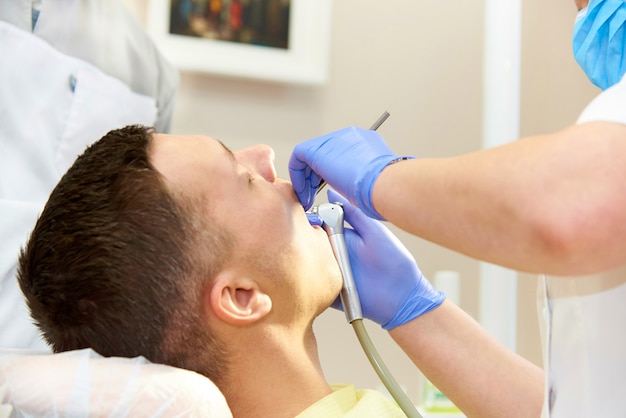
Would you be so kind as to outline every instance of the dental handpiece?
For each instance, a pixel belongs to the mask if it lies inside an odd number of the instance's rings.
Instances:
[[[318,216],[322,222],[322,228],[327,232],[331,246],[339,265],[343,278],[343,287],[340,294],[341,300],[347,320],[351,324],[370,363],[389,392],[408,418],[423,418],[391,373],[376,349],[367,332],[363,323],[363,317],[358,293],[351,269],[344,233],[344,213],[343,206],[339,203],[323,203],[311,209],[311,213]]]
[[[385,121],[390,115],[389,112],[385,111],[379,118],[369,129],[370,130],[376,131]],[[325,180],[321,179],[321,181],[316,192],[316,195],[319,194],[326,185],[327,184]]]
[[[317,214],[323,223],[322,228],[327,232],[331,246],[339,265],[343,278],[343,287],[340,294],[341,300],[347,320],[351,324],[354,320],[363,318],[360,302],[356,285],[352,274],[347,247],[345,242],[344,229],[344,211],[341,203],[323,203],[312,209],[313,213]]]

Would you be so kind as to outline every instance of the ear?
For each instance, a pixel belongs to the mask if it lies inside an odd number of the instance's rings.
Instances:
[[[211,310],[221,320],[232,325],[245,325],[253,323],[264,317],[271,311],[272,305],[271,298],[261,290],[255,281],[247,277],[239,275],[231,271],[223,271],[214,279],[212,288],[210,290],[209,294]]]

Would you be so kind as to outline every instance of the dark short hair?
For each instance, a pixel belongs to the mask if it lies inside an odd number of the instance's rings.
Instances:
[[[151,128],[135,125],[112,131],[86,149],[62,178],[51,194],[19,258],[18,279],[34,321],[55,352],[90,347],[102,355],[130,357],[143,356],[152,361],[194,370],[218,382],[225,369],[224,349],[201,317],[202,290],[227,252],[229,241],[225,234],[194,210],[194,199],[171,189],[150,161],[149,152],[154,132]]]

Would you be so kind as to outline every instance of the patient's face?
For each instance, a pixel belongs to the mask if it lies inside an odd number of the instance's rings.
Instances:
[[[326,234],[321,228],[310,226],[303,209],[294,192],[291,183],[276,177],[272,149],[262,145],[231,152],[215,139],[204,136],[180,136],[156,134],[151,149],[151,159],[154,165],[173,186],[208,203],[200,211],[234,236],[234,259],[229,261],[230,266],[241,269],[244,274],[255,275],[265,287],[265,291],[272,295],[275,310],[290,315],[289,310],[308,308],[318,312],[324,309],[333,301],[341,287],[341,277]]]

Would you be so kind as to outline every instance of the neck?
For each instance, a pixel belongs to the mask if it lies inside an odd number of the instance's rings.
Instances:
[[[330,388],[323,375],[318,355],[316,341],[311,327],[308,327],[303,335],[294,335],[287,331],[279,329],[265,330],[262,335],[252,332],[250,338],[238,339],[237,346],[242,348],[233,356],[229,358],[228,375],[224,385],[220,387],[235,418],[274,417],[293,417],[331,392]]]

